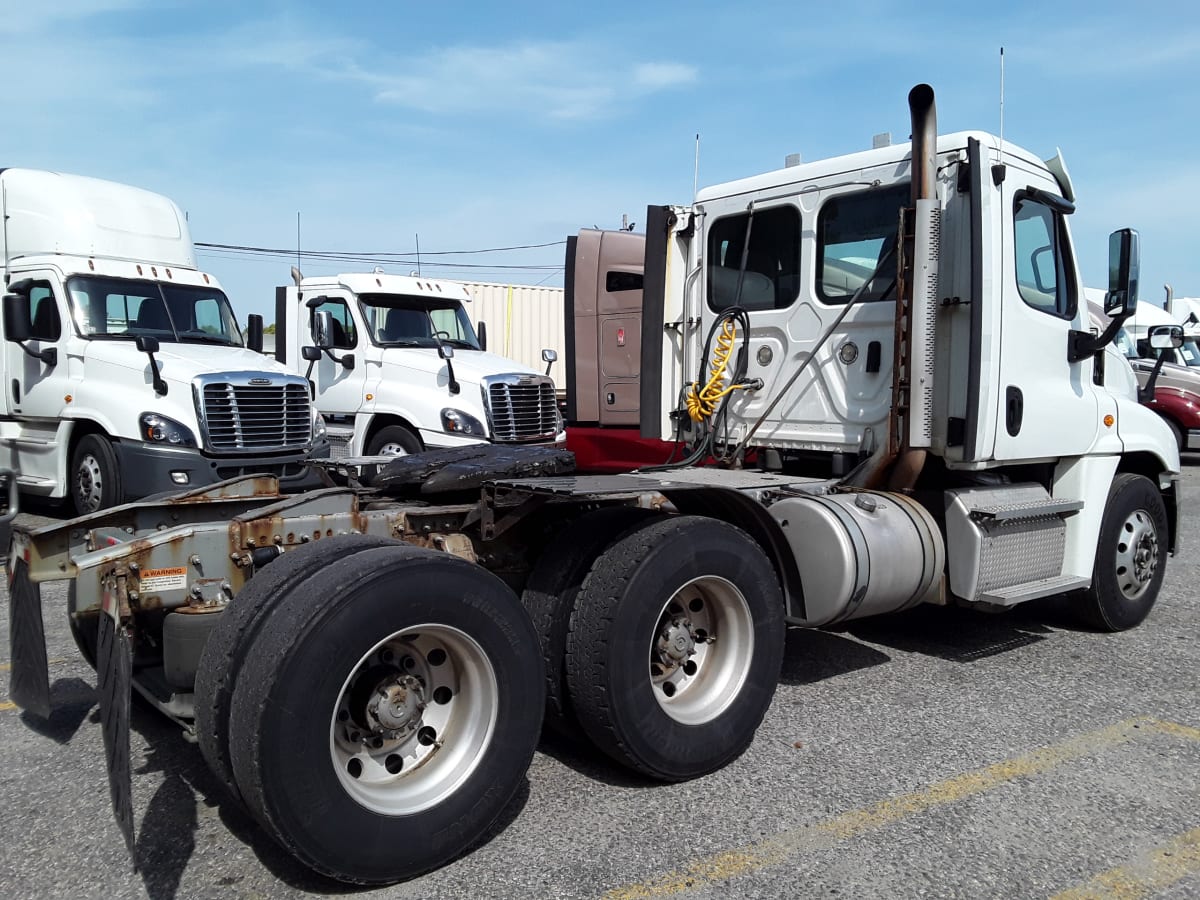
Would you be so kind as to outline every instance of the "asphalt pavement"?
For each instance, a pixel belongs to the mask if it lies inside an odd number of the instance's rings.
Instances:
[[[1200,897],[1200,598],[1200,463],[1185,461],[1182,548],[1169,562],[1159,603],[1141,628],[1112,636],[1076,627],[1059,601],[1040,601],[1001,615],[931,607],[850,624],[840,631],[790,631],[780,688],[754,742],[742,757],[720,772],[686,784],[662,786],[631,775],[579,742],[545,738],[522,789],[483,844],[438,871],[406,883],[373,890],[348,888],[307,873],[222,794],[195,746],[148,706],[134,702],[132,721],[133,792],[140,871],[133,871],[110,811],[93,673],[77,654],[66,626],[64,583],[42,590],[55,714],[44,724],[15,708],[0,677],[0,897],[269,898],[360,893],[374,898],[683,897]],[[0,622],[0,661],[8,669],[8,614]]]

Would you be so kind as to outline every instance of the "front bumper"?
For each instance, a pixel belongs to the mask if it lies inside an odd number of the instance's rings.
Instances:
[[[167,491],[178,491],[205,486],[234,477],[252,474],[268,474],[277,476],[283,485],[303,478],[307,473],[306,454],[241,457],[207,457],[196,449],[117,440],[113,446],[121,476],[124,497],[127,501]],[[323,449],[328,456],[328,444]]]

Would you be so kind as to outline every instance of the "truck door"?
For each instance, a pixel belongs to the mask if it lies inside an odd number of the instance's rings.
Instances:
[[[1098,404],[1092,380],[1092,358],[1073,363],[1068,360],[1068,334],[1072,329],[1087,330],[1087,306],[1081,290],[1065,217],[1072,207],[1057,197],[1055,190],[1042,173],[1024,171],[1010,163],[999,210],[1002,238],[1007,252],[1001,253],[999,278],[1001,310],[1000,377],[994,459],[1016,460],[1079,455],[1090,449],[1098,430]]]
[[[333,319],[334,346],[331,355],[326,352],[314,367],[313,376],[316,387],[316,406],[323,415],[355,415],[363,404],[366,380],[365,337],[361,334],[348,297],[329,293],[311,312],[328,311]],[[355,356],[355,367],[349,370],[338,361],[348,354]],[[307,325],[311,337],[312,318],[310,314]]]
[[[34,277],[30,289],[31,337],[26,346],[35,351],[54,347],[58,349],[57,363],[52,365],[25,353],[19,344],[5,342],[8,382],[4,387],[12,416],[21,423],[19,428],[21,439],[16,445],[12,462],[20,470],[23,480],[59,479],[56,433],[65,412],[70,394],[64,324],[65,304],[55,286],[56,279]]]

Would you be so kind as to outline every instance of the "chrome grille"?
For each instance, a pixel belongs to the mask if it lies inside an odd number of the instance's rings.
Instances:
[[[269,384],[251,384],[236,380],[214,380],[203,383],[201,388],[206,446],[213,451],[266,451],[295,449],[309,445],[312,425],[308,386],[301,381],[285,380],[278,376]]]
[[[544,376],[501,375],[484,379],[484,389],[493,439],[497,442],[521,442],[553,439],[557,435],[558,423],[556,397],[552,380]]]

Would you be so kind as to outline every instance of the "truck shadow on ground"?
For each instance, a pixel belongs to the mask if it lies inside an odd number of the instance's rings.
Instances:
[[[97,703],[95,687],[78,677],[58,679],[50,685],[51,715],[47,720],[26,712],[21,712],[21,720],[24,726],[36,734],[49,738],[61,746],[69,743]]]
[[[130,728],[145,739],[144,763],[138,767],[136,750],[134,758],[134,778],[158,772],[166,776],[141,815],[136,838],[137,862],[150,900],[173,900],[178,894],[183,877],[196,848],[196,838],[200,825],[200,807],[216,811],[222,826],[237,840],[249,848],[269,873],[293,889],[315,894],[334,895],[361,893],[374,887],[345,884],[310,871],[282,848],[226,791],[207,766],[197,747],[185,739],[180,729],[144,703],[134,701]],[[526,779],[493,825],[464,855],[486,844],[513,822],[529,800],[529,785]],[[216,880],[218,886],[235,888],[245,876],[236,873]]]

